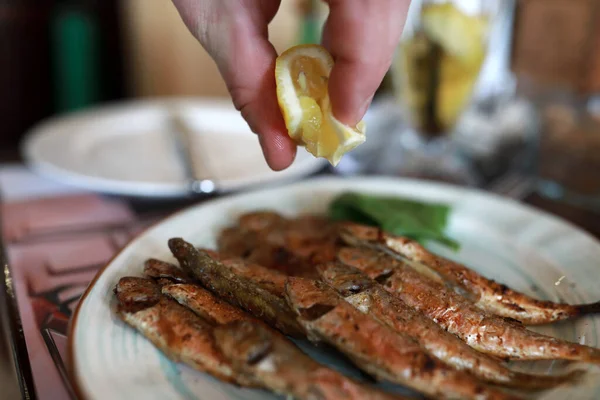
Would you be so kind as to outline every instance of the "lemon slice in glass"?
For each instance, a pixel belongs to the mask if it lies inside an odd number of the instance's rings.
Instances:
[[[488,25],[488,17],[481,15],[468,15],[462,12],[451,3],[445,3],[441,4],[430,4],[424,7],[422,11],[422,22],[424,30],[428,37],[439,44],[447,53],[459,59],[466,64],[475,64],[475,67],[479,67],[485,55],[485,38]]]

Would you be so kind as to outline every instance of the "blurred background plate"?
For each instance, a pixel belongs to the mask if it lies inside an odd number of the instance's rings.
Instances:
[[[24,140],[22,149],[26,162],[39,173],[62,182],[99,192],[129,196],[152,197],[182,197],[188,194],[184,164],[177,152],[170,124],[171,110],[175,110],[193,134],[191,138],[191,155],[198,161],[196,173],[215,182],[220,192],[228,192],[255,185],[294,180],[311,174],[323,169],[327,161],[315,158],[300,148],[292,166],[284,171],[274,173],[266,164],[256,135],[252,133],[239,113],[228,100],[184,98],[127,102],[75,113],[49,120],[33,128]]]

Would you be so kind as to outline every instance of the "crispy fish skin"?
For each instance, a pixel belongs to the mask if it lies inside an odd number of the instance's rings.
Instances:
[[[170,284],[161,287],[161,293],[166,296],[176,301],[180,304],[186,307],[205,320],[214,325],[220,325],[242,320],[256,320],[245,312],[238,308],[218,298],[208,291],[198,285],[192,284]]]
[[[239,216],[237,220],[237,225],[247,230],[255,232],[261,232],[272,229],[275,226],[281,225],[286,223],[287,219],[283,216],[275,212],[268,210],[258,210],[246,213]]]
[[[394,331],[390,328],[360,311],[342,299],[330,288],[323,283],[302,278],[290,277],[286,286],[287,300],[298,314],[299,320],[306,329],[345,354],[363,370],[376,377],[404,385],[437,399],[511,399],[516,398],[495,388],[487,386],[469,374],[452,369],[431,356],[416,342],[406,335]]]
[[[279,246],[269,245],[261,242],[260,234],[250,231],[243,230],[238,226],[232,226],[221,231],[217,239],[217,246],[219,253],[239,257],[251,262],[286,273],[291,272],[286,269],[280,268],[279,257],[280,253]]]
[[[258,264],[247,261],[238,257],[231,257],[227,255],[219,254],[219,261],[225,266],[229,268],[238,275],[258,283],[262,287],[271,293],[279,297],[283,297],[284,293],[285,283],[288,276],[276,270],[270,269]]]
[[[527,390],[544,390],[572,380],[579,374],[555,377],[526,374],[512,371],[496,359],[476,351],[456,336],[447,332],[420,312],[410,307],[397,297],[389,293],[380,285],[358,269],[338,263],[323,264],[318,270],[323,281],[332,287],[350,303],[362,312],[375,318],[389,326],[396,331],[408,335],[420,344],[431,354],[445,363],[459,370],[465,370],[482,380],[499,385]]]
[[[216,346],[213,335],[213,327],[186,308],[176,302],[161,295],[159,286],[149,279],[134,277],[125,277],[120,279],[115,288],[115,293],[119,302],[117,313],[122,320],[137,330],[173,361],[182,362],[200,371],[206,372],[224,381],[239,384],[245,386],[257,386],[252,380],[243,376],[237,376],[234,372],[231,365]]]
[[[228,254],[207,249],[199,248],[198,250],[202,251],[240,277],[248,279],[254,282],[264,289],[276,296],[283,298],[285,283],[288,275],[284,274],[277,270],[271,269],[242,258]]]
[[[337,239],[336,226],[323,216],[305,215],[297,218],[287,219],[274,213],[256,212],[242,215],[239,219],[237,226],[228,228],[222,231],[217,240],[219,251],[237,256],[270,268],[279,270],[287,275],[316,278],[315,265],[335,259]]]
[[[284,238],[279,234],[281,229],[288,231],[294,231],[298,238],[306,239],[323,238],[329,236],[331,229],[335,229],[331,222],[327,217],[316,214],[306,214],[292,218],[287,218],[275,212],[269,211],[257,211],[245,213],[238,217],[237,226],[246,231],[259,233],[266,237],[268,241],[278,244],[284,244]],[[277,230],[277,235],[271,237],[267,236]]]
[[[600,363],[600,350],[546,336],[529,330],[521,323],[485,312],[463,297],[438,282],[428,279],[401,261],[377,251],[363,248],[343,248],[338,254],[339,261],[363,271],[371,278],[381,283],[387,291],[396,295],[406,304],[418,310],[449,332],[456,335],[478,351],[502,358],[528,360],[561,359],[594,363]]]
[[[275,244],[270,242],[260,234],[241,230],[238,226],[222,232],[218,244],[219,251],[237,256],[246,260],[283,273],[292,276],[315,276],[313,265],[310,259],[293,254],[290,250],[283,245]],[[244,250],[247,246],[251,250]],[[237,246],[236,242],[243,243]]]
[[[275,244],[270,241],[260,233],[245,231],[238,227],[233,227],[222,231],[219,237],[218,244],[219,252],[226,253],[283,273],[292,276],[296,276],[315,277],[314,265],[309,257],[294,254],[283,244]]]
[[[155,280],[163,282],[184,283],[190,282],[191,280],[187,273],[177,266],[171,263],[152,258],[149,259],[144,262],[144,275]]]
[[[304,353],[291,342],[263,325],[253,323],[249,321],[237,321],[229,324],[220,326],[215,329],[215,337],[218,345],[222,352],[232,363],[236,371],[247,376],[251,376],[263,386],[281,395],[289,395],[300,400],[335,400],[344,399],[401,400],[405,397],[388,394],[362,384],[347,377],[332,369],[318,363]]]
[[[201,282],[203,286],[223,299],[242,308],[251,314],[279,330],[283,333],[293,337],[304,337],[304,330],[296,320],[293,312],[283,299],[273,294],[250,279],[240,276],[204,252],[198,250],[192,245],[179,238],[171,238],[168,243],[170,249],[184,270]]]
[[[511,289],[507,286],[486,278],[463,265],[432,253],[413,240],[388,234],[376,228],[347,224],[341,230],[341,236],[348,244],[384,247],[410,260],[421,264],[434,271],[452,284],[467,292],[479,308],[500,316],[515,319],[527,325],[541,325],[589,314],[600,313],[600,302],[580,305],[573,305],[535,299],[523,293]]]

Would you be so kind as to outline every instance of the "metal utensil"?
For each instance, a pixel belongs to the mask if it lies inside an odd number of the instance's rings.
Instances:
[[[535,188],[535,180],[530,176],[516,172],[514,173],[510,173],[505,176],[500,178],[487,187],[487,190],[493,193],[517,200],[521,200],[528,196]]]
[[[0,236],[0,385],[3,394],[7,398],[17,398],[19,391],[22,398],[27,400],[36,398],[30,361],[18,308],[11,270],[8,260],[3,238]],[[0,203],[2,203],[2,193],[0,193]],[[0,225],[2,216],[0,214]]]
[[[203,161],[192,153],[192,133],[187,125],[176,110],[172,109],[169,112],[169,123],[177,153],[184,169],[185,176],[190,195],[214,195],[217,191],[217,186],[214,180],[198,174],[197,165]],[[205,163],[201,165],[204,173],[209,171]]]

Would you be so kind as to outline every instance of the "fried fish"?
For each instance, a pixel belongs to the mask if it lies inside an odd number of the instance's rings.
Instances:
[[[305,332],[296,320],[294,314],[283,298],[275,295],[253,280],[242,276],[222,263],[210,257],[207,253],[197,249],[192,245],[179,238],[173,238],[167,243],[173,254],[185,271],[199,281],[202,285],[221,298],[245,310],[257,318],[262,320],[271,326],[292,337],[305,337]]]
[[[527,360],[560,359],[600,363],[600,350],[543,335],[529,330],[519,322],[485,312],[463,297],[442,284],[419,273],[405,263],[378,251],[364,248],[342,248],[338,254],[339,261],[363,271],[371,278],[382,284],[387,291],[396,295],[409,306],[421,312],[450,333],[456,335],[476,350],[498,357],[505,358]]]
[[[257,386],[252,379],[241,376],[236,376],[229,361],[225,358],[215,344],[213,333],[213,326],[183,306],[161,294],[160,287],[150,279],[135,277],[123,277],[118,282],[114,291],[118,300],[117,315],[125,322],[138,331],[166,355],[170,359],[176,362],[182,362],[200,371],[206,372],[226,382],[231,382],[246,386]]]
[[[316,362],[283,336],[277,334],[263,325],[257,324],[247,321],[238,321],[215,328],[215,338],[222,352],[232,363],[237,372],[256,380],[263,386],[278,394],[292,396],[296,399],[318,400],[360,400],[364,399],[381,400],[400,400],[406,398],[396,395],[388,394],[351,379],[330,368]]]
[[[189,309],[206,321],[214,325],[226,324],[232,322],[240,320],[255,320],[254,318],[239,308],[232,305],[218,298],[208,291],[198,285],[192,284],[169,284],[161,287],[161,293]]]
[[[353,246],[364,246],[392,252],[432,270],[442,278],[460,289],[481,309],[494,314],[516,320],[528,325],[536,325],[545,324],[585,315],[600,313],[600,302],[578,305],[573,305],[539,300],[526,295],[497,282],[486,278],[463,265],[430,252],[414,240],[388,234],[377,228],[369,227],[353,224],[345,224],[340,230],[341,237],[349,244]]]
[[[314,336],[336,348],[347,356],[361,369],[382,380],[386,380],[406,386],[437,399],[511,399],[515,397],[484,384],[473,376],[461,371],[454,370],[428,354],[416,341],[406,335],[395,331],[371,317],[361,312],[338,296],[333,290],[321,282],[302,278],[290,277],[286,286],[286,297],[291,307],[297,312],[299,321]]]
[[[499,385],[526,390],[544,390],[566,382],[572,382],[580,374],[576,373],[564,376],[546,376],[534,375],[512,371],[497,359],[476,351],[456,336],[448,332],[420,312],[404,303],[401,299],[388,292],[379,284],[357,269],[337,262],[321,265],[318,270],[323,281],[333,288],[360,311],[373,317],[386,324],[396,331],[410,336],[431,354],[443,362],[459,370],[464,370],[485,381]]]

